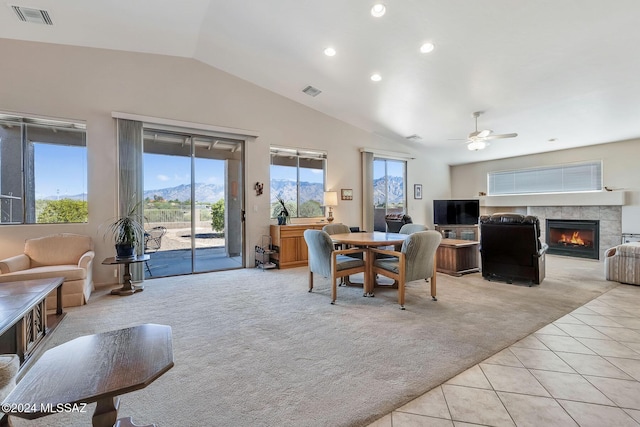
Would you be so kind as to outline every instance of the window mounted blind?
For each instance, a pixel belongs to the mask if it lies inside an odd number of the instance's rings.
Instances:
[[[602,161],[589,162],[516,170],[492,172],[488,172],[488,195],[504,195],[542,193],[571,192],[598,191],[602,190]]]

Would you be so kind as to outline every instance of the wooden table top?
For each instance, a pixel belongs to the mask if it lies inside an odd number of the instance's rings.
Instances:
[[[38,303],[47,297],[49,293],[61,285],[64,280],[63,276],[56,278],[51,278],[19,281],[2,283],[0,287],[0,335],[4,334],[11,326],[24,317],[26,313],[34,307]]]
[[[330,236],[334,242],[359,246],[367,246],[371,247],[380,246],[394,245],[403,243],[409,235],[396,233],[374,232],[356,232],[352,233],[344,233],[334,234]]]
[[[173,360],[171,327],[164,325],[144,324],[134,327],[79,337],[46,351],[20,381],[3,403],[23,408],[28,402],[36,408],[52,404],[54,408],[59,404],[89,403],[141,389],[145,387],[171,368],[174,364]],[[31,412],[11,412],[11,415],[33,420],[50,413],[37,411]]]

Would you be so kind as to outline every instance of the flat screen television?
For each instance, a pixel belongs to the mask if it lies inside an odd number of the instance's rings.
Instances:
[[[434,224],[441,225],[473,225],[478,224],[480,213],[480,207],[479,200],[470,199],[470,200],[433,200]]]

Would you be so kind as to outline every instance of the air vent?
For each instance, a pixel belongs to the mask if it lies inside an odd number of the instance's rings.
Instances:
[[[311,96],[314,97],[320,94],[322,91],[318,89],[311,86],[308,86],[302,90],[306,94]]]
[[[406,139],[411,141],[416,142],[421,141],[422,139],[419,135],[415,134],[412,135],[408,136],[407,135]]]
[[[48,12],[44,10],[23,7],[17,6],[11,6],[21,21],[26,22],[42,24],[49,25],[53,25],[53,24]]]

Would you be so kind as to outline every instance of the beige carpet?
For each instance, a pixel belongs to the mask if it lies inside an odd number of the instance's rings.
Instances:
[[[375,298],[362,298],[362,290],[356,287],[339,288],[337,305],[329,305],[329,281],[318,278],[315,293],[307,293],[307,268],[262,271],[253,269],[149,280],[144,292],[126,297],[109,296],[104,290],[95,292],[87,306],[69,309],[67,318],[54,333],[48,347],[82,335],[145,323],[167,324],[173,327],[175,367],[145,389],[121,396],[120,416],[132,416],[137,425],[155,423],[160,427],[217,426],[364,426],[617,285],[604,280],[602,262],[547,256],[547,277],[539,287],[484,281],[479,273],[458,278],[438,274],[438,302],[431,302],[427,283],[417,281],[409,284],[405,312],[398,309],[395,290],[377,290]],[[58,414],[28,422],[14,418],[16,426],[89,426],[93,403],[86,414]]]

